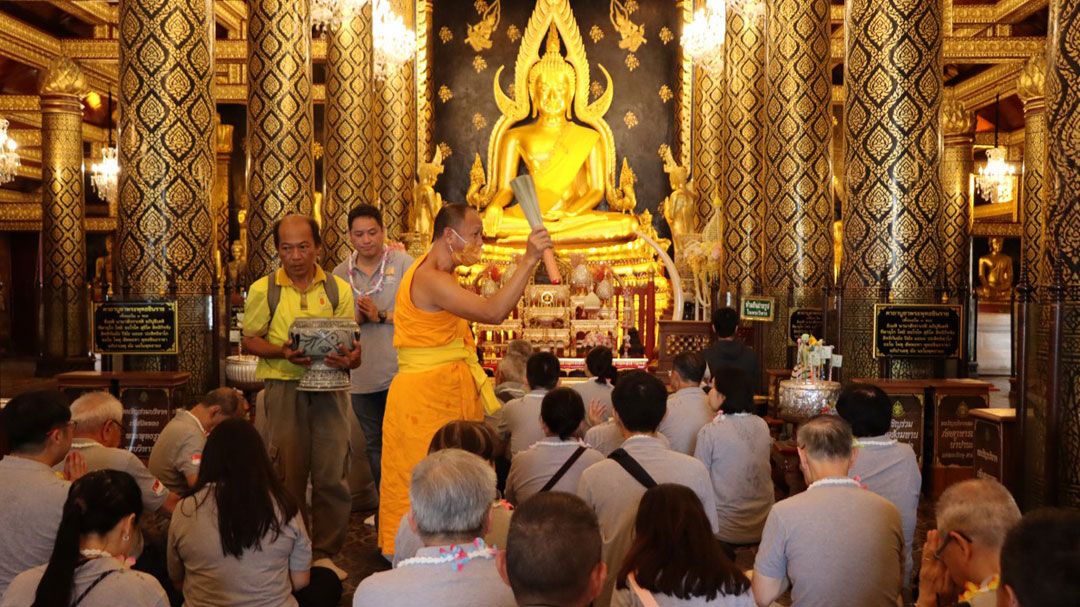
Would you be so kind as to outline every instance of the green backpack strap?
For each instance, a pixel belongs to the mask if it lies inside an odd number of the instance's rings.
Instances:
[[[267,324],[268,329],[273,320],[281,297],[281,286],[276,283],[276,272],[271,272],[267,277],[268,282],[267,291],[267,302],[269,309],[269,316]]]
[[[328,273],[324,282],[324,289],[333,312],[336,312],[337,306],[338,308],[339,296],[338,283],[333,274]]]

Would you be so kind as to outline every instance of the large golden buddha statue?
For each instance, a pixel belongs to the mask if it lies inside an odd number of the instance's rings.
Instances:
[[[556,20],[550,22],[543,56],[537,59],[538,40],[529,42],[544,30],[529,32],[540,24],[530,21],[518,58],[513,98],[503,93],[499,84],[500,68],[495,77],[495,96],[503,115],[493,128],[488,153],[489,178],[485,187],[480,187],[475,177],[469,191],[476,192],[473,200],[484,208],[485,236],[501,245],[523,242],[530,230],[509,185],[523,168],[533,177],[546,226],[557,244],[572,245],[633,239],[640,220],[633,216],[634,191],[615,186],[615,155],[612,134],[602,117],[609,107],[612,95],[610,75],[601,67],[608,81],[608,89],[594,104],[587,104],[588,65],[576,25],[563,32],[571,62],[561,54],[560,33]],[[633,175],[624,162],[622,184],[633,183]],[[596,209],[606,199],[611,210],[624,212],[604,212]]]

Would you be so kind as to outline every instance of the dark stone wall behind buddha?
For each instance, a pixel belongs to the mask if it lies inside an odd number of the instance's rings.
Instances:
[[[645,25],[645,43],[639,47],[628,67],[629,51],[618,47],[621,39],[609,16],[610,0],[577,0],[571,2],[589,62],[591,81],[607,85],[598,64],[610,71],[615,99],[604,118],[613,131],[617,156],[617,172],[625,156],[636,174],[637,213],[650,209],[661,235],[667,236],[667,226],[658,216],[659,203],[671,191],[657,149],[666,142],[678,156],[675,97],[664,102],[659,91],[665,84],[674,96],[679,93],[680,66],[678,61],[679,9],[675,0],[643,0],[619,3],[635,9],[630,15],[631,22]],[[493,127],[500,115],[494,99],[493,80],[500,65],[506,66],[500,78],[504,92],[513,81],[520,38],[512,42],[508,32],[513,25],[522,35],[536,2],[508,0],[501,1],[501,18],[491,38],[492,48],[477,53],[465,42],[468,25],[481,21],[477,6],[467,0],[434,1],[432,64],[434,100],[434,143],[446,143],[452,152],[436,187],[447,201],[464,202],[474,155],[478,152],[487,169],[487,143]],[[453,96],[445,102],[440,99],[440,88],[445,86]],[[665,45],[660,33],[665,26],[672,36]],[[603,35],[595,42],[590,34],[595,25]],[[474,65],[475,57],[480,57],[485,65],[478,72]],[[629,127],[626,121],[629,112],[637,122]],[[445,43],[439,33],[445,37],[445,27],[453,37]],[[473,121],[478,114],[483,121]]]

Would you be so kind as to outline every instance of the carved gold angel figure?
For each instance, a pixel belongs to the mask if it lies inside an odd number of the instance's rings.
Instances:
[[[486,179],[483,165],[479,153],[476,153],[469,174],[470,181],[466,194],[466,202],[471,206],[479,210],[483,209],[486,199],[484,195],[483,187],[486,183]]]
[[[467,33],[465,41],[474,51],[479,52],[492,48],[491,37],[498,25],[501,17],[501,0],[496,0],[486,8],[481,16],[481,20],[477,23],[467,25]]]
[[[642,43],[646,43],[644,32],[644,24],[634,24],[630,18],[630,12],[625,3],[619,0],[611,0],[609,11],[609,18],[614,28],[620,35],[619,47],[632,53],[636,52]]]
[[[515,199],[509,183],[518,175],[522,161],[536,184],[540,207],[546,226],[556,242],[593,242],[601,238],[630,237],[639,223],[636,218],[616,213],[607,213],[595,210],[609,192],[609,200],[617,205],[626,194],[614,185],[614,170],[606,180],[608,142],[596,128],[574,122],[574,102],[579,82],[575,67],[562,56],[558,29],[552,24],[548,34],[545,51],[541,59],[533,62],[527,73],[528,110],[535,120],[500,132],[497,126],[492,143],[494,154],[490,154],[492,181],[476,195],[489,198],[484,215],[485,234],[504,244],[523,241],[531,230],[518,206],[508,208]],[[496,76],[496,96],[501,108],[516,103],[500,93]],[[600,101],[611,102],[606,92]]]
[[[678,242],[681,236],[693,233],[696,220],[696,210],[698,194],[695,190],[692,180],[688,180],[689,174],[687,167],[680,165],[675,162],[669,147],[663,145],[659,153],[664,163],[664,172],[668,174],[672,193],[662,202],[662,213],[670,228],[673,240]]]
[[[413,203],[410,209],[409,225],[411,230],[421,235],[423,243],[430,242],[432,235],[434,218],[443,205],[442,196],[434,190],[434,185],[444,169],[441,148],[436,148],[433,158],[431,162],[422,162],[418,168],[419,180],[413,191]]]

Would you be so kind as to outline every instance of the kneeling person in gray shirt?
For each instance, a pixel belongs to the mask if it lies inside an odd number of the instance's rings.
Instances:
[[[165,426],[151,452],[148,470],[171,491],[184,495],[196,482],[207,434],[222,421],[231,417],[247,416],[248,404],[241,393],[231,388],[218,388],[209,392],[189,409],[177,411],[173,419]]]
[[[809,487],[806,491],[777,503],[768,516],[755,562],[752,588],[757,605],[766,607],[780,596],[788,579],[791,583],[793,604],[802,607],[895,607],[900,593],[903,542],[899,512],[893,504],[847,477],[853,457],[853,439],[849,424],[838,416],[825,414],[811,419],[798,429],[797,439],[800,464]]]

